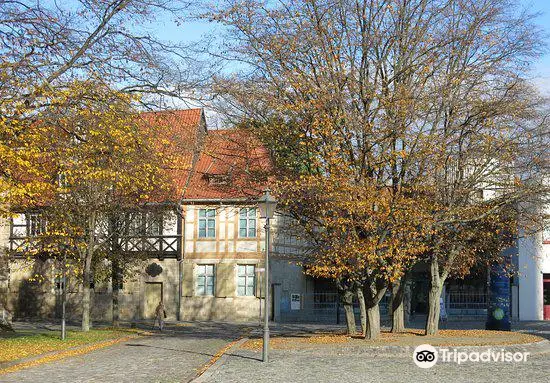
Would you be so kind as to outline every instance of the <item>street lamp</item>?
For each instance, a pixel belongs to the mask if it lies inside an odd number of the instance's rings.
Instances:
[[[62,243],[61,247],[63,255],[62,276],[60,286],[62,290],[62,312],[61,333],[61,339],[64,340],[66,339],[66,286],[67,252],[67,245],[63,244]]]
[[[264,362],[268,362],[269,330],[269,317],[268,312],[269,290],[269,255],[270,233],[270,219],[273,218],[277,202],[270,194],[270,190],[266,188],[264,195],[258,200],[258,204],[260,212],[260,217],[265,219],[266,222],[264,227],[265,229],[265,268],[264,277],[265,281],[264,312],[263,347],[262,360]]]

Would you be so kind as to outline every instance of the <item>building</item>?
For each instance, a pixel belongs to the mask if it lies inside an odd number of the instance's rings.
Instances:
[[[148,319],[153,317],[155,308],[160,300],[164,301],[169,319],[202,320],[254,320],[259,317],[263,293],[261,289],[264,243],[264,234],[255,202],[266,186],[269,163],[267,150],[243,131],[228,130],[208,131],[202,109],[188,110],[143,114],[144,121],[165,126],[166,138],[171,142],[172,150],[178,150],[178,162],[171,171],[177,194],[168,208],[165,204],[152,205],[148,210],[133,215],[128,224],[127,234],[120,238],[120,247],[126,252],[147,255],[138,274],[125,280],[119,295],[120,318],[124,320]],[[39,257],[30,261],[26,259],[27,238],[41,234],[44,224],[38,212],[20,212],[1,224],[0,240],[3,245],[2,262],[2,277],[0,281],[1,305],[16,317],[29,317],[52,318],[59,316],[62,282],[59,278],[59,266],[46,257]],[[92,320],[111,320],[111,283],[93,283]],[[79,304],[82,288],[79,278],[69,277],[67,281],[67,307],[70,317],[79,319]]]
[[[142,114],[144,122],[162,125],[171,149],[179,154],[171,172],[176,192],[170,204],[158,204],[131,216],[127,234],[120,239],[120,247],[128,253],[145,254],[134,276],[125,278],[119,294],[120,316],[122,320],[140,320],[153,318],[156,305],[163,300],[170,320],[256,321],[261,319],[264,298],[263,283],[265,233],[256,202],[269,182],[270,161],[266,149],[243,130],[209,130],[202,109],[185,110]],[[18,318],[30,317],[53,318],[60,316],[61,288],[66,281],[69,317],[75,320],[80,319],[79,306],[82,289],[80,278],[69,276],[65,282],[59,279],[59,266],[46,257],[28,261],[25,256],[26,239],[40,234],[44,225],[38,212],[21,212],[0,225],[0,305]],[[309,321],[338,322],[344,315],[336,289],[329,281],[317,280],[305,275],[299,262],[304,246],[286,228],[290,227],[286,217],[277,215],[273,221],[270,269],[271,302],[269,315],[276,321]],[[519,274],[511,281],[511,313],[513,319],[530,320],[550,319],[550,235],[541,233],[517,241]],[[487,274],[482,272],[464,281],[451,279],[446,285],[443,296],[448,316],[464,319],[485,319],[487,303]],[[429,280],[426,265],[418,265],[413,271],[408,288],[406,307],[420,315],[425,314]],[[112,284],[108,282],[93,283],[92,319],[110,321],[112,313]],[[389,295],[381,303],[382,316],[386,313]]]
[[[520,320],[550,320],[550,227],[544,231],[522,238],[518,242],[518,281],[515,294],[512,299],[516,298],[517,304],[512,304],[513,310],[512,315],[516,317]]]

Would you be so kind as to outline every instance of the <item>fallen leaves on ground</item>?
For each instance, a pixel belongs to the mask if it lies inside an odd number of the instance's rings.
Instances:
[[[37,333],[27,332],[11,334],[0,339],[0,363],[3,363],[56,351],[65,350],[76,347],[108,340],[113,340],[139,334],[146,335],[143,331],[124,329],[93,329],[87,332],[75,331],[68,331],[66,340],[61,340],[59,331],[53,331]]]
[[[436,336],[424,336],[424,330],[414,329],[409,329],[402,333],[381,332],[381,338],[374,340],[367,340],[357,336],[351,337],[345,334],[331,333],[301,334],[294,336],[275,336],[270,339],[270,347],[276,349],[296,349],[329,346],[333,344],[345,345],[382,346],[415,346],[426,343],[436,346],[478,346],[523,344],[541,341],[540,337],[529,334],[515,332],[478,330],[440,330]],[[257,351],[262,349],[262,338],[258,339],[251,339],[244,343],[241,348]]]

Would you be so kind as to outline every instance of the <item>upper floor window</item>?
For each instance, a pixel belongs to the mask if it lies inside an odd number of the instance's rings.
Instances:
[[[154,212],[148,212],[144,214],[145,222],[144,221],[145,227],[145,234],[149,236],[157,236],[161,235],[162,221],[162,215],[158,213]]]
[[[255,265],[238,265],[238,287],[237,292],[239,296],[254,296],[255,278]]]
[[[46,223],[45,219],[38,214],[29,214],[28,217],[29,236],[37,236],[45,233],[46,231]]]
[[[215,281],[214,270],[214,264],[205,264],[201,265],[196,265],[196,295],[210,295],[210,296],[214,295],[214,285]]]
[[[38,236],[42,234],[46,233],[47,225],[46,219],[42,215],[38,213],[29,213],[25,214],[21,214],[12,219],[12,231],[11,236],[15,238],[20,238]]]
[[[128,234],[131,236],[157,236],[161,235],[162,228],[163,224],[163,217],[161,213],[155,212],[135,212],[129,214],[128,229]]]
[[[216,209],[199,209],[199,230],[198,234],[199,238],[215,238],[215,227],[216,213]]]
[[[239,237],[245,238],[248,237],[256,237],[256,208],[240,208],[239,225]]]

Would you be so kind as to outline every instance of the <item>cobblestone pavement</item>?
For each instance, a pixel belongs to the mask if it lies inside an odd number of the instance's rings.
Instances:
[[[223,363],[203,378],[200,382],[237,382],[241,383],[252,382],[290,382],[294,383],[307,382],[344,382],[348,383],[361,382],[393,382],[425,382],[429,383],[454,382],[480,383],[518,381],[525,383],[539,383],[550,382],[550,353],[529,356],[526,363],[476,363],[470,362],[459,365],[452,363],[440,363],[429,369],[423,369],[416,366],[411,357],[392,355],[377,355],[375,351],[371,353],[336,352],[313,352],[272,350],[270,361],[266,364],[260,361],[262,353],[245,350],[230,351]]]
[[[290,382],[294,383],[307,382],[321,383],[326,382],[449,382],[462,381],[475,383],[517,380],[523,383],[537,383],[550,382],[550,353],[533,355],[524,363],[466,363],[459,366],[451,363],[440,363],[430,369],[420,369],[412,362],[412,356],[382,354],[375,351],[361,352],[336,348],[317,350],[272,350],[270,363],[260,363],[261,353],[248,350],[232,350],[199,380],[203,382]],[[125,343],[94,351],[87,354],[37,366],[0,376],[0,382],[53,382],[58,383],[71,382],[186,382],[195,377],[197,370],[210,360],[216,352],[243,333],[262,333],[256,325],[239,325],[205,322],[201,323],[171,323],[163,334],[135,339]],[[342,326],[285,324],[272,326],[273,334],[293,334],[342,329]],[[543,336],[550,334],[550,323],[535,322],[514,324],[515,331],[524,331]],[[481,323],[457,324],[449,324],[446,328],[483,328]],[[147,325],[143,323],[137,326],[147,329]]]
[[[91,353],[37,366],[0,376],[0,381],[4,383],[15,382],[21,383],[28,382],[39,383],[113,382],[129,382],[133,383],[150,382],[186,382],[195,377],[197,371],[215,355],[219,350],[246,330],[244,326],[208,323],[196,323],[198,324],[183,326],[169,325],[164,333],[136,339],[120,344],[91,352]]]

